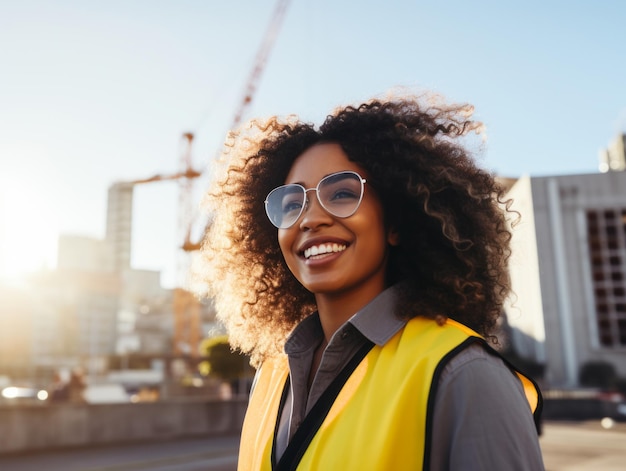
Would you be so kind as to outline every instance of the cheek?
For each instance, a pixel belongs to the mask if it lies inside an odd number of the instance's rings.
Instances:
[[[296,257],[293,252],[293,245],[295,242],[295,234],[292,234],[293,231],[288,230],[278,230],[278,240],[279,246],[281,250],[283,258],[290,272],[298,279],[298,266]]]
[[[289,258],[291,254],[291,248],[294,240],[294,236],[292,235],[290,230],[279,229],[277,239],[278,237],[278,243],[284,258],[289,263]]]

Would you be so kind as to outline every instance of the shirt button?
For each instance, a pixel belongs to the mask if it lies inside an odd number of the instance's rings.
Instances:
[[[341,335],[341,339],[345,340],[346,339],[350,336],[350,332],[348,331],[343,331]]]

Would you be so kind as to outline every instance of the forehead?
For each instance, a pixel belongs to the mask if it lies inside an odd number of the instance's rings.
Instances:
[[[312,146],[296,158],[286,178],[285,183],[299,183],[308,188],[316,186],[320,179],[327,175],[340,171],[351,170],[356,172],[365,177],[364,169],[354,162],[350,161],[348,157],[339,144],[333,143],[324,143]]]

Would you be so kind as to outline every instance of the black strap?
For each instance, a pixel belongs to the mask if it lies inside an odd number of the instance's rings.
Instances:
[[[339,393],[353,372],[373,347],[374,343],[368,341],[357,352],[324,392],[307,415],[289,443],[285,451],[279,461],[275,464],[275,457],[274,448],[272,451],[272,469],[275,471],[294,471],[297,467],[312,440],[325,419]],[[286,389],[290,386],[287,380],[278,416],[277,425],[280,418],[286,395]]]
[[[291,383],[290,375],[288,375],[282,392],[274,430],[272,446],[271,455],[271,465],[273,470],[276,464],[276,448],[278,433],[281,422],[281,420],[286,403],[290,387],[290,381]]]
[[[470,336],[464,341],[445,355],[436,367],[433,376],[428,397],[426,413],[425,435],[424,446],[423,469],[428,470],[430,469],[432,438],[434,407],[438,387],[441,375],[443,370],[450,360],[460,352],[475,342],[480,342],[486,345],[486,343],[477,337]]]

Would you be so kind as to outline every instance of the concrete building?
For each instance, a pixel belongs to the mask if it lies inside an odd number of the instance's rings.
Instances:
[[[11,371],[13,375],[27,376],[41,370],[45,375],[56,370],[81,366],[94,375],[106,371],[108,359],[116,355],[170,356],[174,354],[197,354],[199,340],[220,327],[216,322],[214,307],[209,303],[202,303],[184,289],[170,290],[161,287],[161,272],[131,268],[131,250],[133,210],[133,182],[114,183],[109,189],[106,222],[106,237],[102,239],[72,235],[59,236],[57,270],[40,272],[30,277],[25,286],[13,289],[0,286],[0,363],[0,375]],[[181,299],[187,303],[181,307]]]
[[[15,289],[5,297],[13,301],[0,305],[0,340],[0,366],[25,371],[34,369],[51,371],[82,366],[95,373],[105,369],[108,358],[121,352],[127,353],[140,351],[140,345],[135,330],[135,322],[142,306],[153,300],[162,298],[167,291],[160,286],[160,272],[146,270],[116,269],[112,246],[105,240],[73,235],[61,235],[59,239],[56,270],[36,273],[29,278],[27,286]],[[170,305],[170,318],[174,317]]]
[[[65,272],[72,271],[110,273],[115,271],[115,262],[113,246],[105,240],[98,239],[90,237],[73,235],[60,235],[58,240],[57,263],[57,269]]]
[[[107,357],[114,354],[117,338],[117,315],[119,303],[120,284],[117,276],[112,273],[94,273],[58,270],[37,273],[29,277],[26,284],[10,288],[0,286],[0,296],[3,301],[0,305],[0,374],[7,374],[14,379],[28,377],[44,381],[53,371],[81,366],[88,367],[91,371],[100,370],[105,366]]]
[[[194,328],[196,332],[189,332],[175,340],[176,331],[175,324],[177,320],[174,307],[181,294],[174,290],[169,290],[161,296],[148,299],[139,307],[139,312],[132,333],[138,337],[138,347],[135,352],[145,355],[156,355],[161,354],[172,355],[181,353],[197,355],[198,345],[176,345],[174,341],[183,342],[195,339],[195,344],[208,335],[212,336],[225,333],[224,327],[216,319],[216,311],[212,302],[200,301],[191,293],[187,293],[189,297],[196,305],[198,317],[197,322],[191,322],[185,327],[189,329]]]
[[[141,351],[141,344],[139,336],[136,330],[137,322],[143,312],[155,303],[161,305],[163,299],[169,297],[170,290],[162,288],[160,282],[160,272],[151,270],[142,270],[129,268],[117,273],[121,280],[120,304],[118,314],[118,333],[117,354],[123,354]],[[170,305],[170,318],[173,316]]]
[[[133,183],[119,182],[114,184],[109,188],[108,193],[107,213],[106,222],[106,241],[111,245],[113,252],[113,261],[115,269],[119,271],[130,268],[131,252],[132,219],[133,199]]]
[[[34,342],[33,325],[34,327],[32,300],[30,296],[19,287],[0,286],[0,376],[6,375],[12,378],[24,377],[33,372],[33,360],[34,354],[32,346]]]
[[[621,377],[626,377],[626,171],[593,174],[522,178],[513,184],[508,193],[521,217],[513,232],[513,253],[510,264],[514,295],[506,307],[509,323],[516,328],[512,342],[521,354],[546,365],[545,380],[550,387],[578,387],[580,367],[588,362],[602,361],[612,363]]]
[[[108,356],[115,354],[118,331],[117,322],[119,306],[120,286],[119,277],[114,273],[104,273],[80,271],[59,270],[36,275],[30,280],[33,300],[33,314],[38,321],[33,324],[33,346],[35,362],[42,367],[47,366],[52,368],[69,367],[81,364],[88,367],[93,371],[104,368]]]

